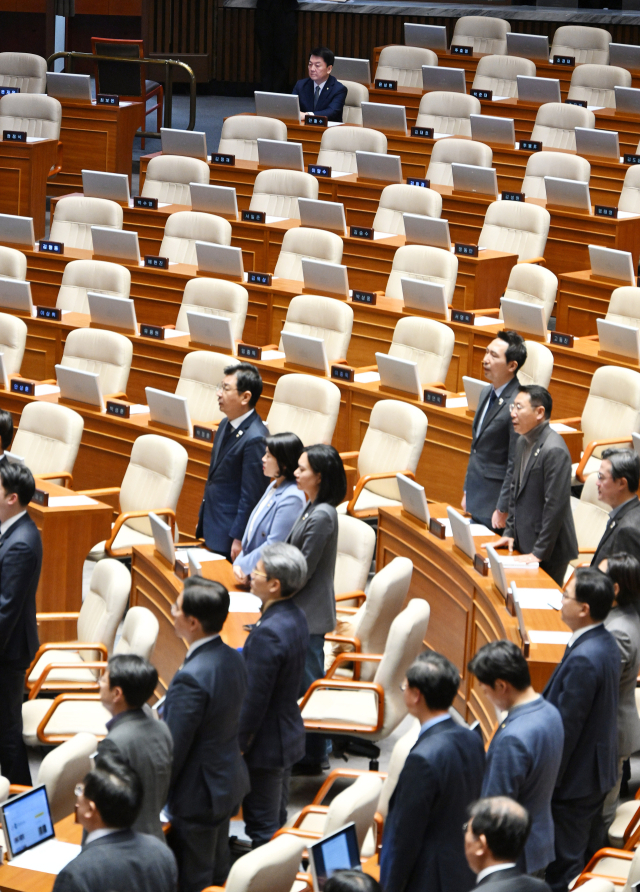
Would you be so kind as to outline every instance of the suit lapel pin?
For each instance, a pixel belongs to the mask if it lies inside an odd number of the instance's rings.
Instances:
[[[243,430],[241,429],[239,429],[236,434],[236,438],[238,438],[242,436],[243,434]]]
[[[501,406],[503,405],[504,401],[502,397],[500,397],[498,401],[498,405]]]
[[[540,448],[538,448],[535,453],[534,457],[537,457],[540,451]]]

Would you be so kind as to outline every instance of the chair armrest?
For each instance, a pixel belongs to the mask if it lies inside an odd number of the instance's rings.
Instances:
[[[63,484],[65,488],[73,489],[73,478],[71,473],[61,471],[59,472],[54,472],[43,474],[34,475],[37,479],[48,480],[63,479],[64,483]]]
[[[354,779],[364,775],[370,776],[375,774],[385,780],[387,776],[387,772],[373,771],[367,771],[360,769],[339,768],[333,769],[324,781],[321,787],[314,798],[312,805],[320,805],[336,780],[343,778],[350,778]]]
[[[337,635],[333,633],[326,633],[323,640],[328,641],[353,645],[355,652],[358,653],[361,651],[361,644],[360,639],[356,637]]]
[[[55,690],[59,690],[70,682],[52,682],[53,687],[45,686],[46,679],[52,671],[57,670],[76,669],[80,668],[85,669],[103,669],[107,667],[108,663],[104,661],[95,662],[83,661],[81,668],[76,664],[70,664],[58,662],[47,665],[38,679],[29,692],[28,700],[34,700],[41,690],[50,691]],[[94,682],[85,682],[75,683],[71,682],[77,690],[78,685],[88,688],[98,688],[98,680]]]
[[[483,316],[498,317],[500,312],[500,306],[495,308],[483,308],[478,312]]]
[[[426,387],[440,389],[446,389],[445,383],[440,381],[434,382],[427,382],[421,386]]]
[[[357,483],[352,497],[347,506],[347,513],[352,516],[357,517],[362,516],[362,512],[355,512],[355,506],[360,495],[363,489],[367,483],[376,480],[395,478],[399,472],[415,481],[415,474],[409,470],[406,469],[401,471],[393,471],[381,473],[366,475],[360,478]]]
[[[351,729],[363,733],[375,733],[382,728],[384,721],[384,690],[380,684],[371,682],[340,680],[329,677],[325,677],[314,681],[305,694],[299,704],[301,712],[315,690],[323,689],[327,690],[362,691],[368,690],[374,692],[378,699],[378,713],[375,726],[358,726]],[[334,732],[342,734],[348,734],[350,729],[349,725],[313,720],[309,720],[304,723],[307,730],[313,730]],[[359,655],[351,654],[352,659],[369,655]]]
[[[328,810],[328,806],[323,806],[316,804],[314,799],[314,803],[306,806],[302,809],[296,817],[294,823],[286,829],[299,829],[301,824],[306,816],[310,814],[322,815],[326,815]],[[322,833],[317,833],[318,838],[322,838]],[[316,831],[304,831],[312,833],[316,836]]]
[[[527,259],[519,260],[517,264],[525,264],[523,263],[531,264],[535,264],[546,265],[546,259],[542,256]]]
[[[33,660],[27,670],[26,675],[27,680],[34,669],[41,656],[45,653],[52,650],[60,650],[74,652],[87,649],[92,650],[97,650],[103,655],[106,661],[108,658],[108,651],[106,647],[103,643],[87,643],[76,641],[71,642],[50,642],[40,645]]]
[[[128,551],[125,549],[114,550],[112,546],[117,535],[120,529],[128,519],[147,517],[152,512],[160,516],[167,517],[172,530],[172,539],[175,539],[175,511],[168,509],[150,509],[138,511],[132,511],[119,514],[112,528],[111,534],[109,538],[105,543],[105,551],[111,557],[121,557],[127,555]]]
[[[13,796],[33,789],[32,786],[17,784],[10,784],[9,793]]]
[[[359,456],[359,451],[349,451],[340,453],[339,452],[339,456],[343,462],[348,461],[355,459]]]
[[[337,611],[340,615],[344,615],[353,616],[358,613],[359,608],[347,607],[336,607]]]
[[[378,368],[377,363],[373,365],[363,366],[361,367],[359,366],[353,370],[357,374],[368,372],[377,372]]]
[[[108,400],[117,399],[127,400],[126,392],[115,392],[113,393],[104,395],[104,401]],[[174,329],[174,326],[165,326],[165,328],[169,327]]]
[[[37,622],[75,620],[80,616],[79,612],[60,612],[58,613],[36,613],[36,618]]]
[[[584,451],[581,459],[576,470],[576,477],[580,482],[585,482],[584,469],[589,459],[592,455],[596,448],[617,444],[626,443],[632,444],[632,437],[618,438],[598,440],[591,441],[587,446]]]
[[[615,886],[624,887],[626,884],[626,878],[622,877],[616,877],[600,874],[587,873],[583,872],[576,880],[572,888],[576,889],[592,879],[609,881]]]
[[[578,417],[574,417],[558,419],[555,419],[553,423],[561,423],[570,426],[578,427],[578,429],[581,429],[581,423],[582,419],[579,415]]]
[[[606,857],[610,857],[629,861],[633,860],[633,853],[611,847],[604,847],[595,853],[585,867],[581,875],[587,873],[592,873],[600,860]]]
[[[47,179],[48,178],[55,176],[59,173],[62,168],[63,162],[63,143],[59,140],[57,147],[57,153],[56,162],[47,175]]]
[[[623,835],[624,846],[622,847],[626,850],[633,851],[636,847],[640,833],[640,825],[637,826],[640,815],[640,805],[636,810],[632,818],[628,824]]]
[[[366,593],[360,590],[355,590],[350,592],[345,592],[335,595],[336,602],[351,600],[358,600],[362,604],[366,599]]]
[[[216,886],[209,886],[204,889],[203,888],[202,892],[225,892],[225,888],[224,887]]]
[[[330,668],[325,674],[324,678],[329,679],[334,677],[334,673],[341,664],[346,663],[356,663],[358,666],[364,662],[381,662],[383,654],[366,654],[350,652],[346,652],[337,654]]]
[[[307,884],[307,888],[310,892],[313,888],[313,882],[311,874],[303,872],[298,872],[296,875],[295,882],[304,882]],[[306,892],[306,890],[302,890],[302,892]]]
[[[37,730],[38,739],[43,743],[49,745],[62,743],[66,741],[69,737],[63,734],[45,734],[46,726],[58,707],[61,703],[74,700],[79,701],[100,701],[100,693],[64,693],[58,695],[53,701],[51,706],[39,724]],[[105,735],[96,734],[95,736],[102,740]]]

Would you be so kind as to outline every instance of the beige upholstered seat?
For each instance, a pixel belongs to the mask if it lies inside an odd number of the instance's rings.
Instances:
[[[401,278],[408,278],[431,282],[443,285],[445,289],[445,295],[448,305],[452,301],[458,270],[458,260],[456,256],[448,251],[430,246],[412,245],[406,245],[399,248],[395,253],[391,273],[387,282],[385,293],[387,297],[402,299],[402,291]]]
[[[210,180],[210,173],[208,165],[205,161],[191,157],[167,155],[158,155],[150,160],[147,169],[141,196],[155,198],[162,202],[191,206],[190,183],[209,184]]]
[[[287,141],[287,127],[284,122],[274,118],[252,115],[235,115],[225,120],[222,127],[221,136],[217,152],[235,155],[236,160],[253,161],[258,162],[257,139],[259,138],[283,141]]]
[[[316,259],[341,265],[343,252],[343,240],[336,234],[325,230],[303,227],[288,230],[284,236],[279,256],[273,275],[286,279],[303,281],[302,259]]]
[[[299,219],[298,198],[318,199],[319,188],[318,179],[307,173],[290,170],[271,169],[262,171],[256,176],[253,192],[250,204],[250,210],[261,211],[269,215]]]
[[[550,56],[558,55],[573,56],[577,65],[588,63],[609,65],[609,45],[613,39],[610,32],[604,29],[584,26],[571,25],[559,27],[555,32],[550,52]]]
[[[347,88],[347,95],[343,109],[343,123],[348,124],[362,126],[362,116],[361,103],[364,101],[369,101],[369,91],[365,85],[352,81],[344,80],[340,82]]]
[[[65,473],[70,479],[83,433],[84,424],[82,416],[68,407],[42,401],[36,401],[25,405],[12,445],[12,451],[22,458],[35,476],[51,476]]]
[[[30,93],[44,94],[46,90],[46,78],[47,64],[45,59],[37,55],[26,53],[5,52],[0,54],[0,87],[18,87],[21,94]]]
[[[586,892],[611,892],[612,887],[619,892],[633,892],[640,880],[640,848],[636,848],[634,852],[622,851],[617,855],[607,847],[598,858],[589,875],[594,877],[578,887]],[[617,878],[615,886],[610,882],[611,878]],[[634,799],[625,805],[638,804]]]
[[[436,142],[433,148],[426,176],[432,184],[453,186],[452,162],[485,167],[491,167],[493,154],[490,147],[477,141],[458,139],[453,136]]]
[[[485,56],[478,61],[472,89],[483,90],[491,90],[494,96],[518,97],[517,75],[532,77],[536,77],[536,67],[534,62],[528,59],[512,56],[496,54]]]
[[[45,785],[53,823],[57,822],[74,813],[76,803],[75,786],[83,781],[92,766],[92,755],[95,753],[98,741],[94,735],[85,732],[79,734],[47,753],[40,765],[35,786]]]
[[[36,137],[59,140],[62,114],[62,108],[60,103],[57,99],[44,95],[32,93],[7,94],[0,99],[0,131],[9,130],[18,130],[27,132],[28,137]]]
[[[133,344],[131,340],[122,334],[112,331],[87,328],[79,328],[68,333],[60,365],[89,372],[98,373],[100,388],[103,396],[119,394],[125,395],[132,361]]]
[[[19,374],[26,345],[27,325],[21,318],[0,312],[0,351],[3,355],[4,370],[8,376]]]
[[[390,184],[383,189],[373,223],[374,230],[399,235],[405,235],[403,214],[407,213],[440,218],[442,210],[442,196],[435,190],[404,184]]]
[[[548,325],[555,302],[558,285],[558,280],[554,273],[542,266],[531,264],[516,264],[511,271],[504,296],[509,299],[530,303],[540,304],[544,307],[546,324]],[[502,310],[499,317],[502,318]]]
[[[622,849],[634,834],[638,826],[640,819],[640,802],[635,798],[628,801],[620,803],[617,807],[614,819],[608,830],[609,844],[616,848]],[[636,687],[636,693],[635,698],[637,707],[639,702],[638,690]]]
[[[380,55],[374,78],[391,79],[397,81],[398,87],[422,87],[422,65],[436,66],[438,62],[437,56],[432,50],[416,47],[392,45],[383,47]]]
[[[27,263],[26,256],[20,251],[10,247],[0,246],[0,277],[25,280],[27,272]]]
[[[74,312],[89,314],[87,292],[92,291],[112,296],[126,298],[130,296],[131,274],[127,268],[118,264],[104,261],[92,260],[72,260],[65,266],[56,304],[57,308]]]
[[[369,524],[345,514],[338,514],[338,537],[337,556],[334,577],[334,587],[336,596],[350,592],[364,592],[365,587],[371,567],[375,546],[376,539],[375,532]]]
[[[327,129],[322,136],[317,164],[330,166],[333,170],[353,173],[357,173],[356,151],[364,151],[382,154],[387,154],[387,139],[384,134],[373,129],[353,126],[342,126]]]
[[[296,878],[305,844],[304,840],[290,834],[283,834],[236,860],[232,867],[224,887],[226,892],[274,892],[274,890],[290,890],[294,888]]]
[[[432,127],[434,132],[471,137],[470,114],[481,114],[481,105],[479,99],[467,94],[444,91],[431,91],[422,97],[416,122],[417,127]]]
[[[630,72],[622,68],[605,64],[585,64],[576,67],[572,75],[568,98],[578,100],[586,101],[589,106],[600,106],[615,108],[615,86],[631,87],[632,78]]]
[[[595,129],[595,116],[593,112],[581,107],[555,102],[542,104],[537,113],[531,139],[542,142],[544,148],[576,150],[575,133],[575,127]]]
[[[91,226],[98,226],[116,229],[123,229],[123,208],[115,202],[106,199],[80,196],[67,196],[59,199],[56,205],[51,226],[50,236],[52,240],[62,242],[66,247],[93,250]]]
[[[589,183],[591,172],[591,165],[585,158],[563,152],[544,151],[533,153],[528,160],[521,188],[527,198],[538,198],[546,200],[546,191],[544,177],[548,176],[585,182]]]
[[[547,347],[540,343],[527,340],[525,343],[527,351],[527,359],[524,364],[518,371],[518,379],[522,385],[528,385],[533,384],[541,386],[548,389],[552,374],[554,361],[552,352]]]
[[[606,316],[607,321],[613,322],[624,325],[640,328],[640,288],[635,286],[622,286],[614,290],[611,295]]]
[[[282,331],[295,333],[323,339],[327,358],[330,363],[346,358],[352,331],[353,319],[353,310],[347,303],[324,296],[304,294],[291,299]],[[281,341],[278,349],[283,350]]]
[[[195,245],[196,241],[209,242],[229,246],[231,242],[231,224],[223,218],[212,214],[190,211],[183,211],[170,215],[165,225],[164,234],[160,249],[160,256],[168,257],[170,262],[197,265],[196,249]]]
[[[182,365],[180,377],[175,391],[176,395],[186,398],[188,402],[189,414],[193,422],[216,424],[220,422],[224,416],[219,407],[217,397],[217,388],[224,376],[224,369],[235,362],[230,356],[211,351],[194,351],[186,355]]]
[[[185,332],[189,331],[188,312],[222,316],[230,319],[233,338],[238,341],[242,338],[248,306],[248,292],[242,285],[224,280],[205,277],[189,279],[185,288],[176,324],[176,329]]]
[[[610,507],[598,499],[596,483],[597,476],[594,472],[587,477],[579,499],[571,496],[571,505],[576,535],[578,540],[579,554],[578,558],[572,562],[574,565],[591,560],[591,556],[595,551],[604,532],[609,518]],[[633,803],[637,809],[637,803]]]
[[[625,212],[640,213],[640,166],[632,165],[626,172],[618,204],[618,209]]]
[[[502,203],[496,201],[488,206],[478,244],[483,247],[508,252],[517,253],[519,261],[543,257],[550,225],[550,214],[546,209],[537,205],[507,201]]]
[[[335,384],[319,377],[301,374],[285,374],[278,379],[266,422],[271,434],[290,432],[296,433],[305,446],[317,443],[331,443],[337,421],[340,404],[340,390]]]
[[[506,36],[511,30],[510,24],[503,19],[485,16],[463,16],[458,19],[455,26],[451,43],[455,45],[473,46],[473,53],[505,55],[507,51]]]
[[[417,363],[419,380],[424,385],[431,383],[445,383],[453,352],[455,338],[453,330],[449,326],[435,320],[421,317],[407,316],[399,320],[396,325],[389,351],[390,356]]]

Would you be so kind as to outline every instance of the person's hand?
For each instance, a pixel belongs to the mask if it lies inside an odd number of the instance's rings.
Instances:
[[[233,567],[233,571],[236,582],[241,585],[247,585],[249,582],[249,577],[245,575],[239,566],[235,565]]]
[[[505,527],[508,516],[508,512],[503,512],[498,509],[496,509],[493,513],[491,521],[492,527],[497,530],[500,529],[504,529]]]
[[[532,553],[520,555],[514,557],[514,561],[522,563],[530,563],[534,562],[539,563],[540,559],[539,559]]]
[[[234,561],[242,549],[242,544],[240,539],[234,539],[232,544],[230,553],[231,557],[231,561]]]
[[[466,504],[466,492],[463,492],[463,496],[461,502],[462,512],[466,512],[467,509]]]
[[[510,555],[513,551],[514,543],[514,538],[505,536],[503,536],[496,541],[487,543],[482,546],[485,549],[487,544],[489,544],[496,549],[501,548],[508,548]]]

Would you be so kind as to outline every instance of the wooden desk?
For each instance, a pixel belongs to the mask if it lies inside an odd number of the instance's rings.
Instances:
[[[33,218],[34,234],[36,239],[45,237],[46,185],[49,172],[56,162],[58,147],[58,141],[51,139],[39,139],[25,143],[12,142],[0,140],[0,213]]]
[[[4,892],[51,892],[56,879],[56,875],[12,866],[10,862],[4,862],[0,868],[0,889]],[[55,833],[58,840],[79,845],[82,840],[82,826],[75,822],[75,815],[71,814],[55,824]]]
[[[625,283],[602,279],[593,276],[588,263],[585,269],[574,272],[568,272],[560,276],[557,298],[556,321],[557,330],[564,333],[570,333],[582,337],[597,334],[597,318],[604,318],[608,310],[611,294],[617,287],[622,287]]]

